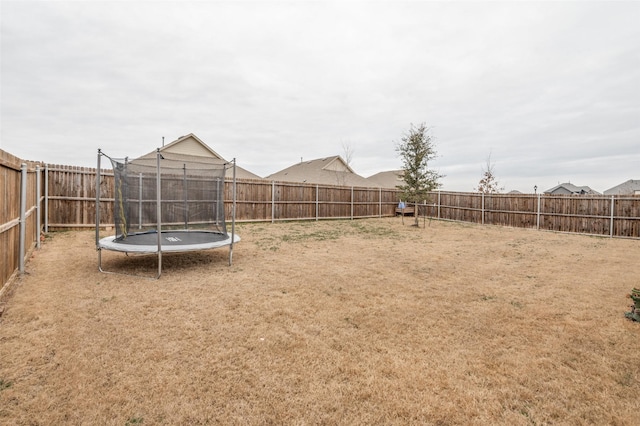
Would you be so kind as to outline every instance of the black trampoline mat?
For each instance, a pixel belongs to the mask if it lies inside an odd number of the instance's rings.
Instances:
[[[202,244],[206,244],[226,240],[228,236],[219,232],[201,231],[161,231],[162,238],[161,243],[164,246],[176,246]],[[124,238],[115,240],[119,244],[152,246],[157,244],[157,231],[129,234]]]

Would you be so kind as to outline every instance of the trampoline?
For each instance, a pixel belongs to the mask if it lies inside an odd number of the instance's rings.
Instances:
[[[96,185],[96,248],[98,252],[98,268],[101,272],[122,273],[103,269],[101,251],[106,250],[125,253],[146,254],[156,254],[158,269],[156,279],[162,274],[162,253],[206,250],[229,246],[229,265],[232,264],[233,245],[241,239],[235,232],[235,214],[236,196],[235,159],[230,164],[221,159],[164,152],[157,148],[156,153],[133,160],[111,158],[98,149],[98,161]],[[110,159],[113,171],[113,185],[109,181],[109,175],[103,175],[100,165],[102,156]],[[110,227],[112,222],[115,228],[115,235],[101,238],[100,227]],[[231,220],[231,232],[227,231],[226,210],[230,210]],[[226,170],[233,168],[233,177],[230,183],[226,177]],[[113,200],[113,210],[105,209],[103,203]],[[231,195],[232,203],[225,203],[225,194]],[[101,209],[104,209],[104,220],[108,223],[101,223]]]

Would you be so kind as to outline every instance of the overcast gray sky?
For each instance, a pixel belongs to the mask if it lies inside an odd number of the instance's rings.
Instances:
[[[52,163],[95,167],[97,148],[114,157],[139,156],[183,135],[194,133],[227,160],[236,157],[239,165],[263,177],[305,159],[345,154],[345,145],[353,151],[352,168],[363,177],[402,166],[395,148],[411,123],[431,126],[439,157],[429,165],[445,176],[442,181],[444,190],[472,191],[479,181],[489,153],[499,182],[507,189],[533,193],[533,185],[545,190],[561,182],[587,185],[600,192],[629,179],[640,179],[640,2],[512,2],[344,1],[178,2],[136,1],[1,1],[1,115],[0,148],[22,158]]]

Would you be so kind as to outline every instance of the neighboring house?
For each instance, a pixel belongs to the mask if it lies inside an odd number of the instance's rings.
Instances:
[[[191,158],[196,157],[201,157],[212,164],[224,164],[229,162],[217,153],[196,136],[190,133],[160,148],[160,152],[166,152],[180,156],[184,156],[185,162]],[[261,177],[251,172],[236,165],[236,178],[241,179],[262,179]],[[140,162],[149,161],[152,166],[156,158],[156,150],[131,161]],[[226,173],[226,177],[232,177],[233,173],[233,169],[229,168]]]
[[[631,179],[627,181],[604,191],[604,195],[640,195],[640,180],[631,180]]]
[[[599,195],[601,194],[587,186],[577,186],[570,183],[563,183],[545,191],[544,190],[544,194],[551,195]]]
[[[395,170],[380,172],[366,178],[371,184],[372,186],[384,188],[395,189],[399,186],[404,184],[404,170],[400,169],[401,170]]]
[[[357,175],[343,159],[339,156],[333,156],[307,161],[302,161],[289,167],[265,177],[266,180],[292,182],[309,183],[327,185],[350,186],[371,187],[371,182],[361,176]]]

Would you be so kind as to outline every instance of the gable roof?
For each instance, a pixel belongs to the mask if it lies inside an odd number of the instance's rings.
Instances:
[[[221,164],[230,163],[206,144],[193,133],[183,136],[158,149],[162,152],[172,153],[172,158],[181,159],[187,162],[195,161],[213,164]],[[261,177],[241,167],[236,165],[236,177],[240,179],[262,179]],[[155,162],[156,154],[156,149],[134,160],[138,162],[153,159]],[[233,169],[229,168],[226,173],[226,177],[232,177],[233,173]]]
[[[268,176],[264,179],[278,181],[295,182],[345,186],[360,186],[367,187],[371,186],[369,181],[363,177],[356,174],[346,162],[339,156],[332,156],[313,160],[300,162]]]
[[[563,195],[599,195],[599,193],[587,186],[577,186],[570,183],[563,183],[543,192],[546,194]]]
[[[404,170],[400,169],[398,170],[393,170],[380,172],[366,178],[372,185],[377,186],[384,188],[396,189],[400,185],[404,185]]]
[[[226,162],[226,160],[207,145],[195,135],[192,133],[187,134],[189,135],[182,136],[166,145],[159,148],[161,152],[168,152],[175,154],[193,156],[199,156],[217,159]],[[150,152],[138,158],[148,158],[150,157],[155,158],[156,150]]]
[[[603,194],[608,195],[635,195],[640,194],[640,180],[633,180],[631,179],[604,191]]]

